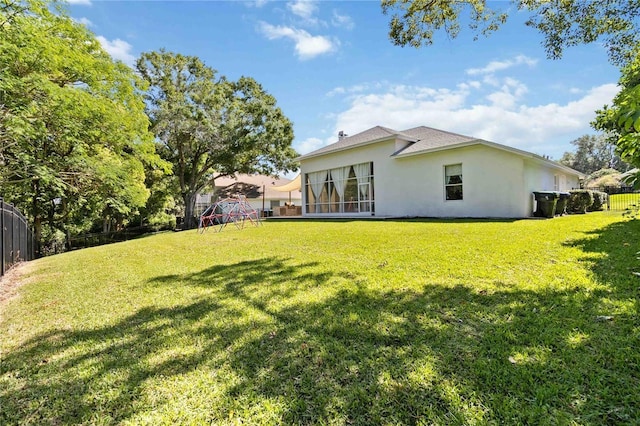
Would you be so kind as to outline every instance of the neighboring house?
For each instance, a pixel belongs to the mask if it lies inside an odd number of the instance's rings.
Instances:
[[[300,206],[301,204],[301,193],[299,188],[284,192],[277,189],[293,181],[285,178],[260,175],[250,175],[240,174],[230,177],[217,178],[214,182],[214,189],[208,193],[199,195],[196,202],[196,212],[198,215],[213,203],[220,199],[234,197],[238,195],[244,195],[253,208],[259,211],[265,210],[269,211],[273,211],[287,203],[291,203]]]
[[[555,190],[564,191],[579,187],[584,174],[538,155],[496,143],[422,126],[402,131],[378,126],[352,136],[346,136],[341,131],[337,142],[300,157],[303,191],[303,215],[309,217],[377,216],[384,217],[480,217],[515,218],[531,216],[535,206],[532,191]]]

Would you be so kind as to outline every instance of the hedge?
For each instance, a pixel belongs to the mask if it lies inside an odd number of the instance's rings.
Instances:
[[[587,190],[569,190],[570,196],[567,205],[567,213],[578,213],[582,214],[587,212],[587,211],[594,202],[593,191]]]
[[[599,211],[604,210],[608,200],[608,194],[604,192],[600,191],[591,191],[593,196],[593,202],[587,209],[587,211]]]
[[[608,200],[608,196],[605,192],[590,190],[569,190],[570,196],[567,205],[567,212],[572,213],[585,213],[588,211],[597,211],[604,210]]]

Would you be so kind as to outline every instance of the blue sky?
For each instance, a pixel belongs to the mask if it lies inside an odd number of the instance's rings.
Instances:
[[[546,60],[539,33],[525,26],[526,14],[513,12],[509,22],[494,35],[474,41],[471,32],[463,30],[459,37],[452,40],[438,33],[434,46],[419,48],[393,46],[388,37],[388,20],[377,1],[115,1],[71,0],[69,7],[70,16],[89,27],[112,56],[132,65],[139,53],[161,49],[197,56],[220,74],[234,80],[243,75],[252,77],[277,99],[278,104],[294,124],[295,138],[293,147],[302,154],[336,141],[339,130],[351,135],[378,125],[400,130],[422,125],[481,138],[558,159],[566,151],[574,150],[570,142],[582,135],[595,133],[589,126],[595,110],[610,102],[617,91],[618,69],[608,63],[605,49],[599,43],[567,49],[563,60]],[[512,7],[508,1],[491,4],[503,9]]]

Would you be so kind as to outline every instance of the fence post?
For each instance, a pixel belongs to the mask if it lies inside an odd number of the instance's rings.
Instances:
[[[4,203],[3,198],[0,197],[0,276],[3,276],[5,273],[5,250],[4,243],[5,237],[4,239],[5,233],[5,220]]]
[[[11,225],[10,224],[11,232],[11,239],[10,255],[11,261],[10,266],[13,266],[15,262],[15,243],[14,239],[15,227],[15,213],[13,210],[13,206],[12,204]]]
[[[16,256],[16,262],[20,262],[21,256],[23,256],[22,251],[23,250],[22,245],[22,218],[18,216],[18,250]]]

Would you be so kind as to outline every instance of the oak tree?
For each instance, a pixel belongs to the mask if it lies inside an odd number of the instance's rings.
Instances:
[[[640,41],[640,10],[637,0],[586,1],[582,0],[512,0],[513,7],[503,8],[504,4],[496,7],[496,3],[490,7],[486,0],[382,0],[382,13],[391,15],[389,36],[394,44],[402,46],[410,45],[416,47],[433,44],[434,34],[438,31],[444,31],[450,38],[458,37],[463,19],[474,33],[475,39],[480,35],[487,35],[499,29],[509,18],[510,14],[526,12],[529,17],[525,24],[539,31],[544,38],[543,44],[549,58],[556,59],[561,58],[565,49],[576,45],[600,42],[607,48],[611,62],[617,65],[628,63],[632,59],[634,49]]]
[[[565,152],[559,162],[565,165],[588,175],[602,169],[614,169],[620,172],[625,172],[631,167],[622,160],[616,152],[616,146],[610,135],[606,134],[599,134],[597,135],[583,135],[570,143],[575,146],[575,151],[571,152]]]
[[[149,84],[147,95],[147,111],[151,121],[151,129],[162,146],[159,151],[162,157],[173,165],[173,176],[177,183],[185,210],[185,223],[187,227],[195,226],[194,209],[197,195],[217,177],[232,175],[236,173],[252,173],[273,174],[295,170],[295,152],[291,147],[293,136],[292,124],[276,104],[276,99],[268,93],[252,78],[242,77],[237,81],[230,81],[203,63],[199,58],[160,50],[142,54],[137,63],[138,72]]]

